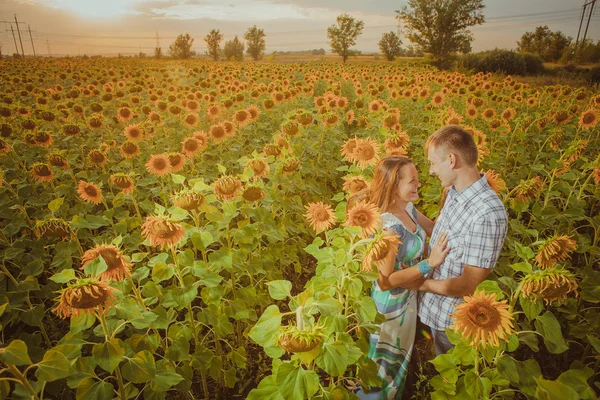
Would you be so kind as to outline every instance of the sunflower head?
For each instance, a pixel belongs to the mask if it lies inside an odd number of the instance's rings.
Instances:
[[[114,174],[109,178],[109,182],[121,189],[123,193],[128,194],[133,193],[135,189],[135,185],[133,179],[129,175],[118,173],[119,174]]]
[[[55,237],[65,239],[70,236],[71,230],[69,223],[59,218],[46,218],[48,219],[40,220],[36,221],[34,229],[35,234],[38,238],[45,237]]]
[[[152,246],[159,246],[163,248],[172,245],[176,245],[185,235],[185,229],[179,224],[171,221],[167,218],[163,216],[148,216],[142,226],[142,234],[144,237],[149,239]]]
[[[94,204],[99,204],[103,201],[103,197],[102,193],[100,189],[97,185],[80,180],[78,186],[77,191],[81,199],[86,202]]]
[[[312,329],[300,330],[295,324],[282,328],[282,329],[277,338],[277,342],[280,347],[288,353],[298,353],[311,351],[320,345],[323,340],[323,334],[319,328]]]
[[[506,185],[505,181],[501,178],[497,172],[493,170],[489,170],[485,172],[486,178],[489,185],[494,191],[497,195],[498,194],[503,191],[506,190]]]
[[[474,292],[473,296],[464,296],[464,302],[455,307],[456,309],[452,317],[456,319],[452,327],[456,332],[461,333],[463,338],[470,339],[471,345],[482,348],[489,346],[499,346],[499,339],[508,340],[508,335],[512,334],[513,330],[513,315],[508,306],[506,300],[501,301],[497,301],[495,293],[486,294],[484,290]]]
[[[118,248],[112,245],[97,245],[93,248],[88,250],[83,254],[81,259],[82,263],[81,270],[85,269],[86,266],[100,256],[103,258],[107,266],[106,270],[98,275],[97,278],[101,280],[108,280],[121,281],[132,275],[130,269],[132,265],[120,251]]]
[[[524,277],[520,283],[523,296],[530,298],[535,300],[539,298],[544,300],[548,304],[565,300],[570,293],[575,293],[576,297],[578,285],[575,276],[570,272],[565,269],[553,267],[551,268],[534,271]]]
[[[49,154],[47,160],[48,158],[48,163],[53,166],[61,168],[66,170],[70,167],[69,163],[67,159],[61,155],[57,154]]]
[[[333,210],[330,205],[327,205],[322,202],[316,202],[314,203],[309,203],[306,207],[307,211],[305,217],[309,223],[312,228],[317,232],[325,231],[331,228],[337,221]]]
[[[379,160],[379,145],[374,139],[370,138],[364,139],[358,139],[353,154],[353,158],[355,159],[355,163],[361,168],[365,168],[368,166],[377,164]]]
[[[539,194],[543,186],[543,180],[538,176],[528,180],[521,180],[518,186],[514,190],[515,195],[517,200],[524,202],[527,202]]]
[[[343,226],[357,226],[361,228],[364,236],[374,235],[381,226],[382,224],[379,208],[373,204],[365,200],[366,201],[360,201],[347,211],[347,219]]]
[[[60,295],[57,301],[57,305],[52,311],[63,319],[85,313],[92,313],[97,310],[104,313],[111,305],[114,300],[113,289],[109,287],[106,283],[93,278],[91,279],[82,279],[68,285],[68,287],[60,291]]]
[[[88,154],[88,158],[91,164],[96,166],[99,167],[103,167],[108,161],[108,159],[105,154],[101,151],[97,149],[93,150],[91,150]]]
[[[395,258],[398,251],[398,246],[401,242],[398,235],[389,236],[387,235],[376,239],[373,242],[368,248],[366,256],[364,257],[362,267],[364,271],[370,272],[372,269],[372,264],[374,263],[378,266],[385,264],[389,260]]]
[[[197,192],[188,189],[184,189],[171,196],[171,200],[175,206],[179,207],[188,211],[192,211],[198,209],[204,202],[204,196]]]
[[[295,172],[300,170],[301,166],[300,160],[299,159],[294,157],[287,160],[284,164],[282,168],[282,171],[284,175],[289,175]]]
[[[44,182],[48,182],[52,180],[54,176],[53,172],[49,165],[42,163],[37,163],[32,166],[31,174],[37,181]]]
[[[146,164],[146,168],[150,173],[158,176],[162,176],[172,172],[171,162],[168,156],[164,154],[151,155],[149,160]]]
[[[223,201],[233,199],[237,195],[238,191],[242,188],[242,184],[240,180],[235,177],[230,175],[227,175],[220,178],[215,182],[214,187],[214,193],[219,199]]]
[[[570,254],[577,249],[577,245],[575,241],[570,238],[572,237],[565,235],[557,235],[545,240],[540,246],[537,254],[535,260],[538,265],[543,268],[548,268],[556,263],[564,261],[570,258]]]
[[[592,108],[587,110],[582,113],[579,122],[579,126],[582,128],[587,129],[595,127],[598,122],[598,110]]]
[[[264,198],[265,198],[265,192],[262,188],[255,186],[252,186],[248,187],[243,191],[242,196],[246,201],[252,202],[256,202]]]
[[[144,137],[144,133],[143,131],[139,126],[135,125],[130,125],[125,128],[123,133],[124,135],[127,139],[128,140],[132,142],[138,142],[143,141]]]
[[[342,188],[347,191],[352,195],[361,191],[369,187],[369,183],[364,177],[360,176],[353,176],[344,178],[345,182]]]
[[[177,172],[183,169],[185,165],[186,159],[186,158],[183,153],[172,152],[167,154],[171,168],[171,172]]]

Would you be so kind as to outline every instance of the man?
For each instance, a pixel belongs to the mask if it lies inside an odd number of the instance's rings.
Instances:
[[[443,187],[450,190],[435,223],[430,242],[430,250],[442,232],[447,232],[449,253],[440,267],[433,270],[419,288],[419,316],[422,322],[431,328],[436,354],[444,354],[453,346],[449,341],[444,330],[452,324],[450,316],[462,301],[464,296],[471,295],[479,284],[487,278],[499,257],[507,231],[508,219],[503,203],[487,182],[485,174],[480,174],[476,165],[478,157],[477,148],[472,136],[458,125],[448,125],[438,130],[428,138],[425,148],[430,165],[429,174],[438,176]]]

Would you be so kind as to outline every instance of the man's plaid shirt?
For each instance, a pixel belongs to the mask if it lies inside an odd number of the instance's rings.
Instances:
[[[464,190],[460,194],[452,187],[449,192],[446,201],[434,226],[430,243],[430,252],[440,233],[447,232],[448,240],[448,245],[451,249],[444,262],[440,267],[435,269],[429,274],[429,278],[440,280],[458,277],[462,274],[464,264],[484,268],[493,268],[499,256],[507,231],[508,221],[506,211],[502,202],[487,182],[484,174],[480,179]],[[461,303],[464,299],[424,292],[420,292],[419,301],[419,317],[423,323],[433,329],[444,330],[452,324],[450,316],[455,310],[455,306]]]

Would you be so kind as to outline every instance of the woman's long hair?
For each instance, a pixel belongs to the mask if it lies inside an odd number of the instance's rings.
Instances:
[[[348,199],[347,206],[348,210],[358,203],[365,200],[377,206],[380,212],[385,212],[393,202],[395,194],[397,192],[399,183],[402,178],[401,170],[403,166],[412,163],[412,159],[402,156],[389,156],[380,160],[375,169],[372,181],[369,188],[361,191],[355,194]]]

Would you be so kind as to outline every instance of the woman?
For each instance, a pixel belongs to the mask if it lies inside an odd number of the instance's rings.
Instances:
[[[379,276],[372,289],[371,295],[376,304],[378,311],[386,316],[387,321],[382,323],[378,332],[370,335],[369,357],[378,364],[378,372],[383,384],[380,388],[371,388],[369,395],[359,390],[358,397],[362,399],[401,399],[414,341],[417,322],[417,294],[416,290],[427,273],[433,268],[439,267],[450,250],[447,246],[447,239],[444,233],[433,247],[429,258],[418,263],[425,249],[426,237],[431,235],[433,222],[417,210],[413,204],[419,197],[417,192],[420,185],[416,168],[409,158],[397,156],[390,156],[381,160],[375,170],[372,182],[367,192],[355,195],[359,198],[366,197],[380,209],[385,235],[398,235],[401,242],[396,257],[378,266]],[[391,286],[389,277],[393,274],[394,287]],[[355,199],[349,199],[351,205]]]

